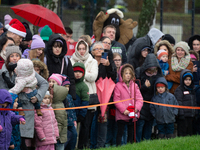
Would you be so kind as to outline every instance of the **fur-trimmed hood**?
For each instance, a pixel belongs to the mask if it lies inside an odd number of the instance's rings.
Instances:
[[[38,67],[40,70],[40,74],[43,78],[47,80],[49,76],[49,72],[46,64],[39,60],[32,60],[34,67]]]
[[[199,62],[199,55],[196,51],[192,50],[190,50],[189,53],[195,55],[195,56]]]
[[[154,52],[154,53],[157,57],[158,48],[163,45],[166,45],[169,51],[169,54],[168,55],[170,59],[172,55],[175,51],[171,44],[166,40],[163,40],[159,42],[155,45]]]

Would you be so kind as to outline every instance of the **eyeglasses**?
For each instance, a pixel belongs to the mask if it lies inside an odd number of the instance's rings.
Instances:
[[[115,62],[120,61],[121,61],[121,59],[115,59],[112,61],[117,61]]]
[[[105,42],[101,42],[105,44],[111,45],[111,43]]]
[[[96,48],[92,50],[95,50],[93,51],[99,50],[103,51],[105,49],[101,48]]]

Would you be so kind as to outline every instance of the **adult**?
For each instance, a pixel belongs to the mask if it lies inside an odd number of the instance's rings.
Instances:
[[[104,27],[103,30],[103,36],[106,36],[110,38],[112,42],[111,45],[111,50],[113,53],[116,52],[121,54],[122,58],[122,62],[123,64],[127,62],[126,49],[124,45],[116,41],[115,42],[116,34],[116,28],[112,25],[108,25]]]
[[[159,30],[155,28],[152,28],[148,33],[148,34],[143,37],[141,37],[135,40],[135,41],[130,49],[129,49],[127,54],[128,58],[128,63],[130,63],[134,68],[134,64],[133,60],[135,59],[133,59],[135,55],[134,55],[136,50],[139,49],[141,50],[141,45],[145,45],[146,47],[150,47],[152,50],[153,53],[154,47],[156,44],[156,43],[160,42],[164,34]]]
[[[4,27],[3,25],[0,21],[0,36],[4,33],[4,29],[3,31]]]
[[[162,40],[166,40],[170,43],[173,48],[175,44],[175,40],[173,36],[169,34],[165,34]]]
[[[73,33],[72,29],[69,27],[65,27],[66,35],[65,34],[61,34],[61,36],[68,42],[73,43],[76,42],[72,39]]]
[[[30,49],[30,48],[32,41],[32,34],[30,30],[31,29],[26,29],[26,33],[27,33],[25,38],[23,38],[21,44],[19,45],[22,51],[22,54],[26,49]]]
[[[200,35],[193,35],[195,36],[191,36],[189,39],[188,44],[190,47],[190,49],[196,51],[199,55],[200,53]]]
[[[6,60],[6,52],[5,48],[10,44],[14,44],[14,42],[12,38],[8,37],[4,36],[6,37],[3,37],[0,41],[0,69],[1,69]]]
[[[6,36],[11,38],[15,41],[15,45],[19,46],[22,41],[22,39],[26,37],[26,30],[24,26],[20,21],[16,19],[12,19],[9,24],[6,25],[8,26],[6,26],[8,30],[6,34]]]
[[[66,41],[58,34],[54,34],[49,37],[49,39],[46,49],[46,57],[44,60],[44,61],[48,68],[49,72],[49,76],[50,76],[54,73],[63,74],[67,75],[70,79],[70,83],[71,83],[69,91],[70,96],[71,95],[73,99],[77,99],[76,98],[75,81],[74,74],[72,66],[71,61],[65,56],[67,52],[67,48]]]
[[[18,46],[7,46],[6,49],[6,63],[5,63],[0,71],[0,89],[4,89],[8,90],[13,87],[15,83],[15,79],[17,76],[14,71],[16,64],[21,58],[21,51],[20,51]],[[34,103],[38,101],[41,102],[43,99],[48,88],[48,83],[46,80],[36,73],[35,76],[37,80],[38,83],[37,84],[38,87],[36,96],[30,101],[24,92],[21,92],[19,95],[19,100],[22,104],[23,109],[34,109],[34,105],[31,103]],[[34,111],[25,111],[25,114],[26,124],[21,126],[20,124],[20,131],[22,139],[22,149],[27,149],[24,147],[26,147],[24,138],[33,138],[34,136]]]
[[[89,94],[95,94],[96,92],[96,86],[95,82],[97,78],[98,74],[98,65],[97,61],[93,58],[91,54],[89,54],[89,47],[87,43],[83,40],[80,40],[76,45],[74,54],[72,55],[71,59],[71,63],[74,64],[77,62],[81,62],[84,64],[85,68],[85,76],[84,81],[87,85],[89,89]],[[87,144],[88,142],[91,123],[94,115],[94,111],[96,110],[96,107],[91,107],[93,108],[88,108],[87,115],[86,113],[85,120],[81,123],[84,124],[84,130],[81,131],[88,134],[86,134],[79,136],[79,140],[78,147],[80,149],[84,149],[82,148],[87,147]]]
[[[108,58],[108,55],[106,59],[101,58],[102,56],[102,52],[104,52],[104,47],[102,43],[103,42],[95,42],[92,48],[92,54],[97,61],[98,63],[98,76],[96,80],[97,81],[101,76],[104,80],[107,77],[112,79],[115,82],[117,76],[116,67],[113,67],[113,66],[110,62]],[[95,115],[96,119],[93,119],[92,127],[91,132],[91,141],[94,141],[95,138],[97,138],[97,144],[96,146],[97,148],[104,147],[106,142],[107,128],[107,111],[103,117],[101,116],[101,112],[99,106],[98,113]],[[98,129],[96,133],[95,130],[96,132],[95,128],[97,123],[98,125],[97,124]],[[95,147],[95,142],[92,142],[93,146],[94,149]],[[93,126],[94,124],[94,128]]]
[[[154,52],[154,54],[157,55],[157,52],[162,49],[166,51],[167,51],[168,55],[168,60],[171,58],[173,53],[174,53],[174,49],[170,43],[166,40],[163,40],[159,42],[155,45]]]
[[[39,35],[34,35],[33,38],[33,40],[30,47],[32,49],[26,49],[23,54],[22,57],[27,58],[31,60],[35,58],[37,58],[41,61],[44,62],[44,52],[45,44]]]
[[[186,42],[181,41],[177,43],[174,48],[175,49],[175,53],[172,55],[171,60],[170,58],[168,62],[169,64],[169,74],[165,76],[166,80],[169,81],[173,82],[173,85],[171,89],[170,88],[170,93],[172,93],[173,94],[176,89],[180,84],[180,74],[183,69],[187,69],[193,71],[193,64],[191,60],[189,52],[190,48]]]

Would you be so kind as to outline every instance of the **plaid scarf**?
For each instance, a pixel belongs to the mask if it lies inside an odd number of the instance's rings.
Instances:
[[[186,55],[185,57],[181,58],[180,62],[178,62],[178,59],[176,55],[173,55],[171,61],[172,70],[175,71],[180,71],[184,69],[186,69],[190,62],[190,55]]]

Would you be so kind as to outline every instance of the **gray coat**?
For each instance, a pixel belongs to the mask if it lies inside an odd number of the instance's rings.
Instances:
[[[21,137],[29,138],[33,138],[34,134],[34,111],[24,111],[25,115],[26,124],[24,125],[20,125],[20,129]],[[37,92],[38,92],[36,96],[39,102],[40,102],[44,99],[43,98],[45,95],[49,85],[48,86],[48,82],[42,77],[39,74],[35,73],[35,77],[36,77],[38,83],[37,86],[39,87]],[[9,90],[9,89],[6,83],[2,77],[2,73],[5,72],[7,77],[9,77],[12,82],[15,83],[15,80],[16,76],[14,73],[10,78],[8,71],[5,66],[5,63],[0,71],[0,89],[5,89]],[[27,97],[26,94],[21,92],[19,95],[19,100],[22,104],[22,108],[25,109],[34,109],[34,107],[33,105]]]
[[[166,123],[166,124],[175,122],[175,116],[178,115],[178,108],[168,107],[162,106],[151,104],[150,105],[150,111],[156,120],[158,124],[162,124]],[[162,94],[156,94],[156,91],[155,94],[151,101],[154,102],[158,103],[174,105],[178,105],[178,103],[174,95],[166,91]],[[166,85],[166,87],[168,86],[167,83],[166,79],[164,77],[159,77],[155,83],[155,86],[158,83],[162,83]]]

